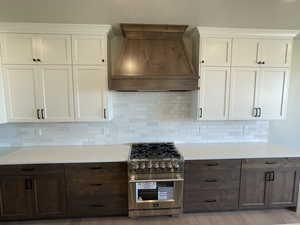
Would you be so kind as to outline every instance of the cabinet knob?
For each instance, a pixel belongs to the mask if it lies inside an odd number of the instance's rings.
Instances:
[[[33,62],[36,62],[37,61],[34,57],[33,60]]]
[[[201,60],[201,63],[205,63],[205,61],[203,60]]]
[[[262,62],[260,61],[258,61],[257,64],[262,64]]]
[[[262,64],[265,64],[265,61],[263,61]]]
[[[41,62],[41,59],[38,58],[37,61],[40,62]]]
[[[103,59],[100,61],[105,62],[105,60]]]

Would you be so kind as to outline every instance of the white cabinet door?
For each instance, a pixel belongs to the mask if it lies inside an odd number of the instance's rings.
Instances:
[[[232,68],[231,73],[230,97],[230,102],[229,119],[234,120],[249,120],[256,119],[254,112],[256,93],[257,82],[259,74],[259,69],[255,68]]]
[[[76,35],[72,36],[73,56],[73,63],[79,65],[99,65],[106,64],[107,54],[107,49],[106,38],[103,36],[95,36]]]
[[[39,37],[38,52],[39,54],[37,58],[41,60],[40,64],[51,64],[58,65],[67,64],[71,64],[71,37],[67,35],[43,35]]]
[[[7,121],[6,106],[5,101],[4,88],[2,68],[0,66],[0,124],[2,123],[6,123]]]
[[[229,92],[230,72],[230,68],[224,67],[226,68],[216,67],[206,67],[201,69],[200,82],[199,98],[198,119],[207,120],[224,120],[228,119],[228,102]]]
[[[261,69],[259,77],[258,87],[257,92],[258,92],[257,97],[257,101],[256,105],[261,110],[260,114],[259,119],[268,120],[283,119],[286,113],[287,93],[289,74],[287,69],[275,68],[269,68],[267,69]]]
[[[41,116],[44,118],[43,121],[51,121],[55,122],[66,121],[70,121],[74,120],[73,92],[72,70],[71,66],[41,66],[39,69],[40,95],[41,99],[39,103],[40,107],[43,111],[41,111]]]
[[[81,121],[97,121],[109,119],[108,97],[107,78],[107,72],[105,67],[93,66],[75,66],[74,69],[75,108],[76,116],[76,120]]]
[[[8,115],[8,120],[11,122],[30,122],[37,121],[36,111],[37,107],[37,101],[36,96],[38,96],[36,92],[37,88],[37,70],[35,66],[6,66],[3,68],[4,72],[4,79],[6,95],[6,100]]]
[[[260,43],[261,46],[260,59],[263,63],[263,65],[261,66],[268,67],[287,67],[290,65],[291,61],[291,41],[289,40],[262,40]]]
[[[232,53],[232,66],[242,67],[243,66],[247,67],[252,66],[259,66],[258,61],[259,61],[258,56],[259,58],[259,47],[260,49],[259,40],[257,39],[249,39],[237,38],[233,40]]]
[[[3,49],[3,64],[35,64],[37,63],[32,60],[36,58],[37,58],[36,53],[37,46],[36,44],[36,40],[34,36],[29,34],[6,34],[5,36],[4,34]]]
[[[200,53],[201,51],[200,63],[205,66],[230,66],[231,62],[231,47],[232,39],[208,37],[206,38],[201,39],[201,46]]]

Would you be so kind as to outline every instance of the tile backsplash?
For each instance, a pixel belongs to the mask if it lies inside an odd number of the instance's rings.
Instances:
[[[197,121],[192,117],[193,97],[193,92],[113,92],[113,120],[104,122],[79,123],[75,123],[19,124],[8,124],[0,125],[0,146],[67,145],[86,145],[128,143],[135,142],[152,142],[167,141],[201,143],[214,142],[268,142],[269,122],[265,121]]]

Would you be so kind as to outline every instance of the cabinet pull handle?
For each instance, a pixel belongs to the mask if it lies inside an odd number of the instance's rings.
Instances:
[[[256,117],[261,117],[262,113],[262,110],[259,106],[258,111],[258,116]]]
[[[100,208],[104,207],[104,205],[98,204],[93,204],[89,206],[93,207]]]
[[[206,179],[205,182],[211,183],[216,182],[217,182],[217,179]]]
[[[33,58],[33,62],[36,62],[36,60],[37,59]]]
[[[207,166],[209,167],[218,166],[220,164],[216,163],[208,163]]]
[[[265,181],[270,181],[270,172],[265,172]]]
[[[30,172],[35,170],[35,168],[22,168],[21,171]]]
[[[262,62],[260,61],[258,61],[257,64],[262,64]]]
[[[202,65],[204,63],[206,62],[203,60],[201,60]]]
[[[262,64],[265,64],[265,61],[263,61]]]
[[[88,169],[95,170],[100,170],[104,168],[100,166],[96,167],[91,167]]]
[[[40,120],[41,119],[40,114],[40,109],[37,109],[37,119]]]
[[[105,62],[105,60],[103,59],[100,61]]]
[[[264,163],[268,165],[277,164],[277,162],[271,161],[273,162],[267,161]]]
[[[38,58],[37,61],[40,62],[41,62],[41,59]]]
[[[104,119],[107,119],[107,115],[106,108],[104,108]]]
[[[218,202],[214,199],[212,200],[205,200],[205,202],[209,203]]]
[[[44,121],[45,118],[44,109],[41,109],[41,117]]]
[[[253,117],[257,117],[258,115],[258,109],[257,108],[253,108]]]
[[[102,186],[104,184],[89,184],[92,186]]]
[[[275,179],[275,172],[273,171],[271,172],[270,173],[270,181],[274,181]]]
[[[203,108],[201,108],[203,107],[199,108],[199,118],[202,118],[203,116]]]

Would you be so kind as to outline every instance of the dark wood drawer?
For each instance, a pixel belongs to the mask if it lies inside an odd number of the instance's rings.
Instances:
[[[239,188],[240,180],[240,169],[232,169],[234,170],[226,171],[209,171],[197,173],[198,174],[192,173],[186,173],[184,182],[185,184],[185,189],[186,191],[191,190],[208,190],[213,189],[211,190],[230,189],[237,189]]]
[[[187,160],[189,161],[185,161],[185,171],[198,173],[200,171],[205,171],[210,170],[208,171],[217,170],[224,170],[239,169],[241,166],[241,160]]]
[[[14,175],[12,176],[19,175],[26,175],[24,176],[30,175],[30,176],[34,175],[53,174],[60,173],[64,173],[64,165],[62,164],[44,164],[42,165],[16,165],[0,166],[0,175]]]
[[[256,169],[263,168],[261,169],[268,168],[272,168],[289,167],[293,165],[289,159],[287,158],[266,158],[262,159],[246,159],[242,160],[242,168],[245,169]]]
[[[238,189],[234,190],[221,190],[215,191],[211,190],[194,192],[188,191],[190,192],[185,192],[184,199],[184,212],[199,212],[203,211],[226,210],[230,210],[237,209],[238,207],[238,193],[239,193]]]
[[[127,215],[128,213],[128,203],[127,199],[95,199],[91,201],[85,201],[73,200],[69,201],[69,208],[68,212],[69,216],[75,217],[86,216],[102,216],[123,215]]]
[[[122,196],[126,198],[127,198],[128,192],[128,184],[126,183],[119,183],[121,184],[115,183],[110,184],[104,183],[94,183],[90,182],[92,183],[86,183],[68,184],[68,189],[69,197],[72,199],[83,199],[104,198],[108,198],[116,196]]]

